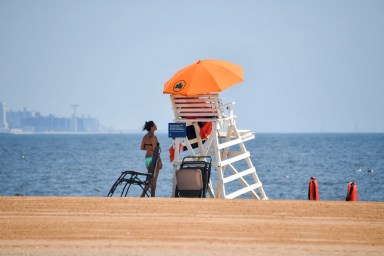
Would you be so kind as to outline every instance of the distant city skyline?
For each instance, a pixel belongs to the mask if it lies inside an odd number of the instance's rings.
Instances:
[[[67,117],[58,116],[52,113],[46,115],[42,114],[38,111],[29,111],[26,106],[21,110],[14,110],[6,108],[6,104],[0,101],[0,132],[13,133],[48,132],[112,132],[112,128],[106,128],[101,125],[98,120],[90,115],[83,115],[79,116],[76,114],[76,110],[79,105],[76,104],[72,104],[73,112],[71,116]]]
[[[164,83],[180,69],[200,59],[219,59],[232,62],[244,68],[244,82],[220,93],[223,103],[233,102],[239,128],[268,133],[315,132],[384,132],[383,102],[384,88],[384,1],[337,0],[312,1],[252,0],[235,1],[225,0],[195,1],[101,1],[97,0],[69,1],[20,0],[16,1],[0,0],[0,99],[13,109],[21,109],[25,106],[45,113],[52,112],[60,116],[70,116],[73,110],[69,105],[80,104],[78,111],[97,116],[100,122],[117,129],[140,133],[145,121],[152,120],[157,123],[159,131],[166,131],[168,123],[174,121],[169,95],[162,94]]]
[[[77,110],[81,105],[79,104],[68,104],[69,113],[67,114],[56,114],[52,111],[43,111],[36,109],[31,109],[30,107],[26,106],[24,106],[20,108],[10,108],[8,103],[5,101],[0,101],[0,103],[4,104],[6,107],[5,109],[8,111],[24,111],[37,112],[41,113],[45,115],[51,115],[64,117],[68,117],[73,116],[74,112],[74,110],[73,105],[76,105],[76,116],[91,116],[91,114],[77,113],[78,112]]]

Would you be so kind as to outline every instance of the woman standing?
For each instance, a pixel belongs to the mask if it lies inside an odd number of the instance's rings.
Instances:
[[[145,124],[143,128],[143,132],[145,129],[148,133],[143,137],[140,148],[146,151],[145,158],[145,165],[148,171],[151,164],[155,148],[160,145],[159,144],[157,138],[154,134],[157,129],[157,128],[156,124],[152,121],[147,121],[149,122],[145,122]],[[155,197],[156,188],[158,175],[161,168],[162,168],[162,163],[159,155],[155,171],[154,170],[154,175],[152,178],[150,186],[151,186],[151,197]],[[141,196],[144,197],[147,190],[147,188],[145,188]]]

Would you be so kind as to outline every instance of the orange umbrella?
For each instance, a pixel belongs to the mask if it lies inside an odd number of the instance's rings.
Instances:
[[[218,60],[209,59],[205,60],[200,60],[180,70],[170,79],[165,84],[163,93],[183,95],[188,96],[214,92],[219,92],[233,85],[243,81],[243,68],[237,65],[226,61]]]

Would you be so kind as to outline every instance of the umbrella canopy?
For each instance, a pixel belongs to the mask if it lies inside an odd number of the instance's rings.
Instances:
[[[174,94],[188,96],[208,93],[213,92],[219,92],[233,85],[243,81],[243,68],[235,64],[226,61],[218,60],[208,59],[206,60],[200,60],[180,70],[171,78],[165,83],[163,93]]]

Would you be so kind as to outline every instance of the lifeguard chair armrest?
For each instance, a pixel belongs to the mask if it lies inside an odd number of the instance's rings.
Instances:
[[[227,108],[228,109],[234,106],[232,105],[235,105],[235,102],[229,102],[231,103],[222,104],[221,107],[223,108]]]
[[[122,173],[129,174],[133,174],[146,176],[150,176],[154,175],[150,173],[131,170],[125,170],[127,171],[123,171]]]

